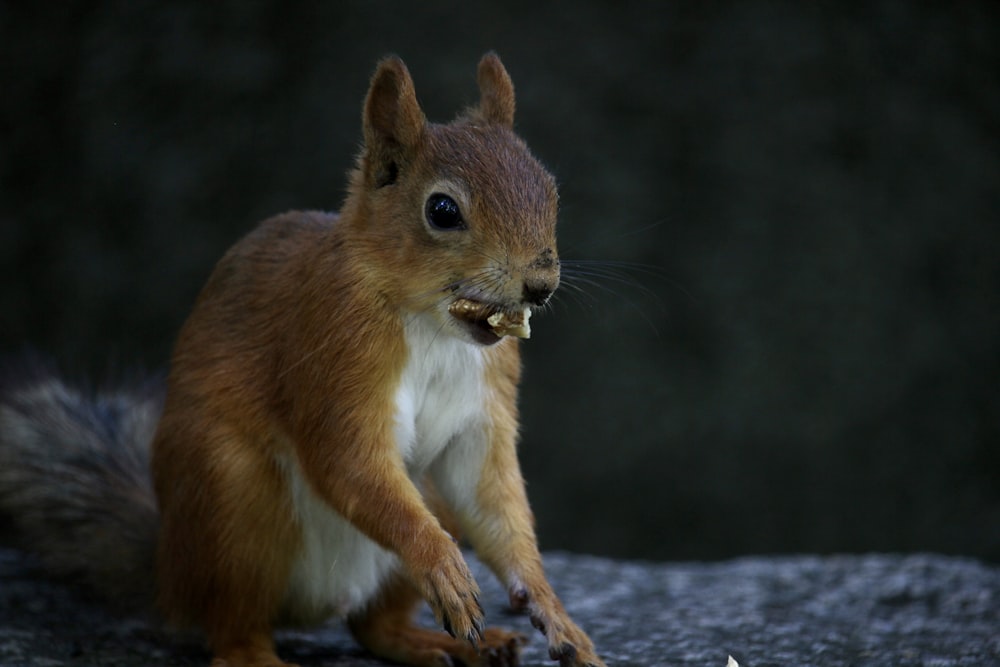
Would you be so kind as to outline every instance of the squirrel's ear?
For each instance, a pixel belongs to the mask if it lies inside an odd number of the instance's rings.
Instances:
[[[496,53],[490,52],[483,56],[478,66],[477,78],[480,91],[479,113],[488,122],[502,125],[509,128],[513,127],[515,104],[514,86],[511,79]]]
[[[363,115],[363,129],[369,176],[376,186],[388,185],[395,181],[400,161],[404,161],[419,142],[426,124],[426,119],[417,100],[411,76],[403,61],[395,55],[381,60],[373,76],[365,103]]]

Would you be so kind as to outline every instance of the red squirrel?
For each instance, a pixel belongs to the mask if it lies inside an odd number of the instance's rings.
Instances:
[[[512,606],[527,612],[561,665],[602,666],[591,640],[570,618],[546,579],[516,451],[518,428],[519,339],[530,335],[530,314],[545,305],[560,282],[560,265],[556,248],[557,189],[554,180],[513,130],[515,99],[512,81],[497,55],[490,53],[478,63],[479,102],[448,124],[429,124],[417,100],[410,73],[398,57],[382,59],[372,78],[363,109],[363,143],[340,214],[294,211],[265,221],[228,251],[212,272],[175,344],[163,407],[151,444],[130,444],[127,479],[107,486],[127,501],[113,512],[137,546],[126,554],[155,567],[156,603],[169,622],[203,629],[217,667],[279,667],[271,633],[275,626],[343,617],[356,639],[376,656],[411,666],[517,664],[521,635],[485,625],[479,591],[455,538],[460,534],[508,589]],[[31,410],[8,400],[0,408],[0,507],[29,516],[31,474],[16,441]],[[445,632],[416,627],[411,620],[420,602],[427,601]],[[123,457],[95,434],[103,461]],[[140,468],[150,458],[152,490]],[[50,388],[34,395],[42,403],[54,394]]]

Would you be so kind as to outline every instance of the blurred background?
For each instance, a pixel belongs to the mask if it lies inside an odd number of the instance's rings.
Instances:
[[[361,103],[377,58],[392,51],[407,60],[428,117],[443,122],[476,99],[475,66],[483,51],[497,49],[518,87],[517,129],[561,183],[560,251],[565,259],[603,260],[603,278],[577,277],[583,295],[564,288],[551,311],[533,321],[533,339],[525,345],[522,458],[544,548],[644,559],[716,559],[751,553],[937,551],[1000,561],[1000,5],[994,2],[873,2],[551,3],[339,2],[129,2],[0,3],[0,355],[16,355],[31,345],[78,379],[103,377],[109,369],[164,369],[177,331],[217,257],[260,219],[293,208],[338,209],[359,142]]]

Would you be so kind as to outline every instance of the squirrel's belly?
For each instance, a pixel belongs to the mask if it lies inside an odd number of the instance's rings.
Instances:
[[[282,610],[285,622],[295,624],[314,624],[333,616],[342,617],[362,608],[375,596],[388,575],[398,568],[398,558],[365,536],[314,494],[295,463],[286,466],[296,515],[301,531],[301,548],[294,562]]]

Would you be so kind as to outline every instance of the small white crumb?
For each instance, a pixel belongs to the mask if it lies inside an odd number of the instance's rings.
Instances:
[[[730,655],[728,659],[726,667],[739,667],[739,665],[737,661]]]

